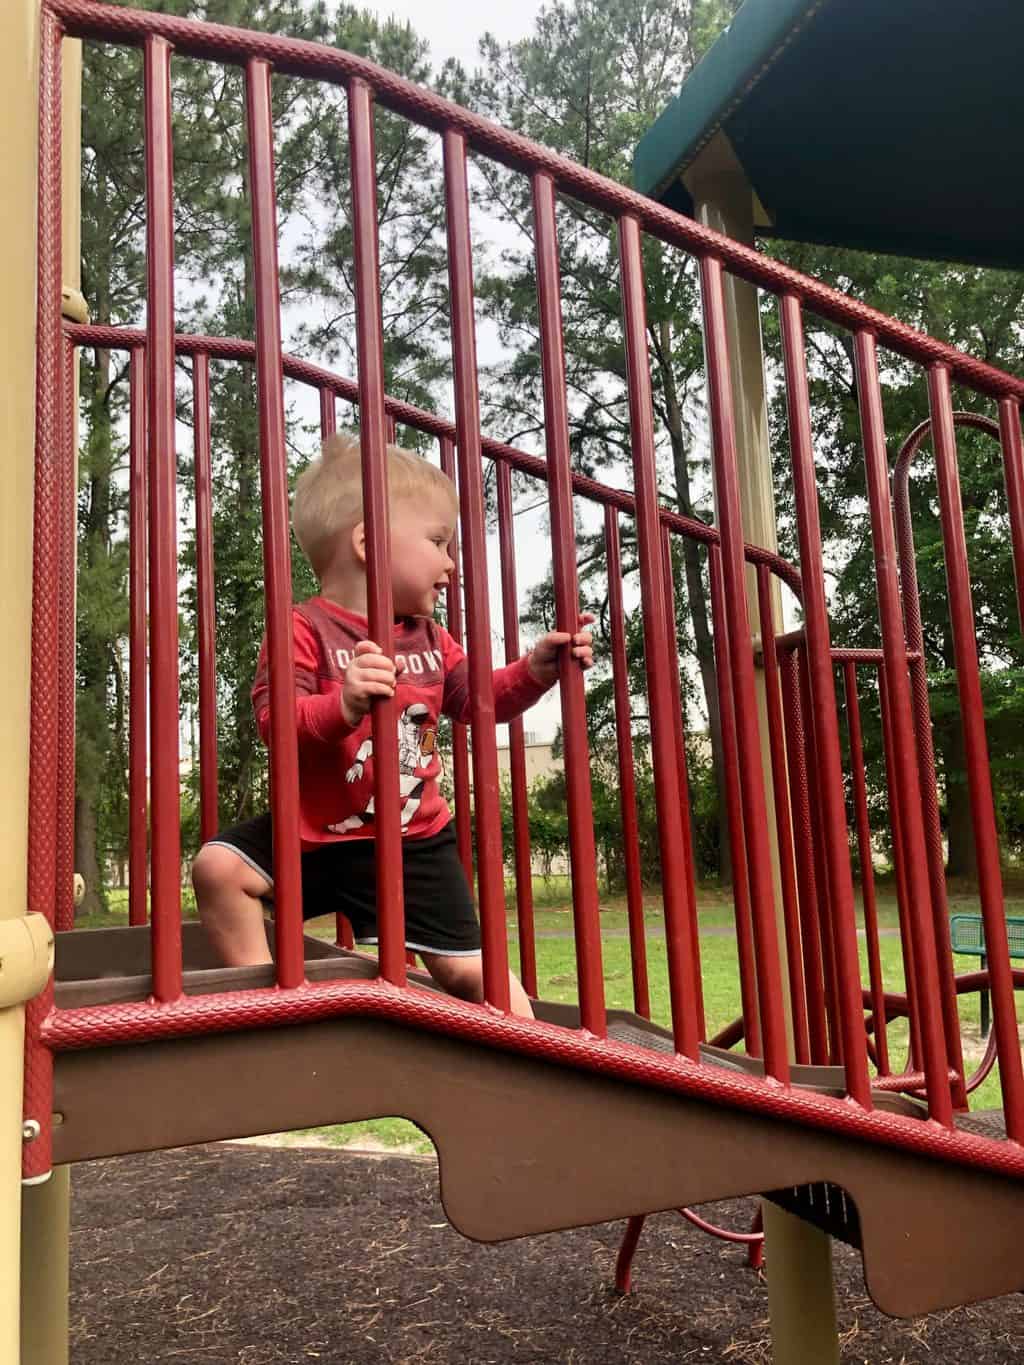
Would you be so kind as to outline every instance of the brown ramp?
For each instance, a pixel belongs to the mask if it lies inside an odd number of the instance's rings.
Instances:
[[[438,1148],[442,1197],[451,1223],[468,1237],[491,1242],[722,1198],[827,1182],[844,1188],[857,1206],[869,1294],[884,1312],[907,1317],[1024,1288],[1024,1187],[1018,1182],[541,1061],[407,1028],[392,1022],[348,1017],[329,1022],[60,1054],[56,1059],[56,1106],[63,1118],[54,1131],[54,1160],[59,1162],[392,1115],[406,1116],[427,1132]]]

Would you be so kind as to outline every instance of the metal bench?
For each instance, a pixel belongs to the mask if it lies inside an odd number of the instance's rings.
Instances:
[[[982,971],[986,968],[987,958],[982,915],[973,913],[956,913],[950,920],[952,952],[960,954],[978,955]],[[1006,922],[1010,959],[1024,959],[1024,917],[1007,917]],[[988,988],[984,987],[980,990],[981,1012],[981,1037],[987,1037],[990,1025],[990,1000]]]

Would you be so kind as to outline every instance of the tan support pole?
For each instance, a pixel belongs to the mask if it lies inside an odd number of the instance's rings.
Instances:
[[[818,1230],[764,1200],[765,1255],[774,1365],[838,1365],[839,1351],[832,1280],[830,1239]],[[725,303],[729,334],[742,519],[746,540],[772,550],[778,547],[758,297],[755,287],[728,274],[725,278]],[[718,132],[683,177],[695,203],[695,215],[701,223],[751,246],[762,211],[726,136]],[[784,930],[763,672],[757,674],[760,733],[771,846],[780,957],[785,964]],[[748,576],[748,610],[752,624],[758,620],[756,582],[752,573]],[[772,598],[776,630],[782,629],[781,603],[777,585]],[[787,1023],[792,1053],[791,1004],[784,970]]]
[[[0,919],[22,916],[27,908],[27,843],[32,503],[33,469],[37,107],[39,0],[8,0],[0,9],[0,79],[5,105],[0,124],[5,210],[0,222],[0,258],[3,262],[4,325],[0,329],[0,435],[5,494],[0,501],[0,611],[5,627],[5,647],[0,653],[0,749],[5,757],[0,769]],[[0,1008],[0,1365],[19,1365],[19,1336],[21,1171],[24,1010],[21,1001]]]

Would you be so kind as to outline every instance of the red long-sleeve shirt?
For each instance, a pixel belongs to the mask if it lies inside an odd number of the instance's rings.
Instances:
[[[368,620],[324,598],[318,596],[293,608],[294,659],[299,762],[300,834],[304,850],[341,839],[374,837],[371,721],[367,714],[355,728],[345,722],[340,697],[345,671],[357,643],[368,638]],[[438,786],[443,767],[435,736],[440,714],[465,724],[470,718],[469,673],[465,652],[442,627],[429,618],[413,617],[395,623],[395,653],[406,666],[398,676],[395,695],[399,714],[400,785],[403,834],[413,839],[438,833],[452,817]],[[535,703],[548,688],[529,673],[526,657],[494,672],[495,714],[499,724],[513,718]],[[258,727],[264,742],[270,741],[269,682],[266,645],[263,641],[252,696]]]

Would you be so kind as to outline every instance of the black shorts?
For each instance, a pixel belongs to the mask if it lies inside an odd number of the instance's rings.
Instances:
[[[481,937],[472,897],[458,854],[453,826],[449,824],[435,836],[402,840],[406,944],[412,950],[443,955],[470,955],[480,953]],[[303,919],[341,912],[350,920],[355,940],[362,944],[377,944],[375,841],[369,837],[331,842],[301,855]],[[269,813],[219,832],[210,843],[228,847],[273,883],[272,825]]]

